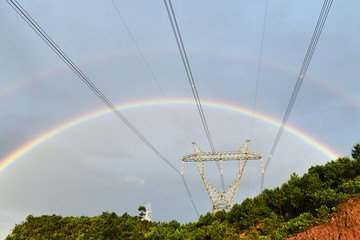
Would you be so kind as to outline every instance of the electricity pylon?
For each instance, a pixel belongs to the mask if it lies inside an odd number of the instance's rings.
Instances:
[[[151,210],[147,210],[145,215],[144,220],[151,221],[152,221],[150,217],[150,213],[152,213],[152,211]]]
[[[202,152],[202,151],[195,142],[193,142],[194,150],[194,154],[187,155],[182,158],[181,175],[183,175],[184,167],[184,162],[196,162],[199,171],[213,205],[212,212],[214,215],[216,211],[224,209],[227,210],[231,210],[232,205],[237,190],[246,164],[248,160],[260,160],[260,162],[262,173],[264,173],[264,167],[262,158],[261,154],[256,153],[248,151],[248,145],[251,140],[247,139],[240,149],[239,151],[219,152]],[[205,161],[220,161],[220,173],[223,174],[222,161],[229,161],[232,160],[238,160],[239,164],[239,174],[237,178],[222,192],[219,190],[205,178],[204,165]]]

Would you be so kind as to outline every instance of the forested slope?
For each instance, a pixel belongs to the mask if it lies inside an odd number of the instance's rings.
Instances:
[[[197,222],[193,223],[181,224],[174,220],[170,222],[150,222],[142,219],[143,213],[143,208],[139,208],[140,212],[139,216],[131,216],[125,213],[121,216],[113,213],[104,212],[101,216],[91,217],[63,217],[54,215],[50,216],[45,215],[40,217],[28,216],[24,222],[16,226],[6,240],[17,239],[284,239],[306,230],[315,225],[323,223],[337,211],[340,204],[360,193],[360,144],[356,144],[352,151],[352,158],[345,157],[329,162],[322,166],[313,166],[301,177],[294,173],[290,176],[289,181],[281,186],[271,190],[267,189],[253,199],[246,199],[240,204],[235,204],[230,212],[221,211],[213,215],[209,213],[201,216]]]

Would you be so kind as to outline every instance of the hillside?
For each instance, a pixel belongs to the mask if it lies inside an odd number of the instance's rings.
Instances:
[[[291,240],[312,239],[324,240],[333,239],[356,240],[360,238],[360,195],[350,199],[339,207],[339,212],[334,215],[329,219],[324,224],[312,227],[304,232],[300,233],[295,236],[287,239]]]
[[[352,152],[352,158],[346,157],[331,161],[322,166],[313,166],[301,177],[294,173],[290,176],[289,181],[274,189],[266,189],[253,199],[247,198],[240,204],[235,204],[229,212],[220,211],[213,215],[209,212],[205,215],[201,215],[197,222],[181,224],[174,220],[169,222],[150,222],[142,219],[146,210],[141,205],[139,216],[131,216],[125,212],[121,217],[114,213],[105,212],[99,216],[91,217],[65,217],[53,215],[45,215],[37,217],[29,215],[25,221],[15,227],[6,240],[25,239],[172,239],[176,240],[185,239],[283,239],[296,235],[293,239],[357,239],[352,237],[359,236],[360,216],[360,144],[356,144]]]

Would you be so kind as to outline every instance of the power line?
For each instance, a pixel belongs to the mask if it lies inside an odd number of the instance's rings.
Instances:
[[[325,23],[332,4],[333,0],[325,0],[314,31],[309,45],[306,54],[301,68],[292,94],[290,99],[285,113],[281,124],[269,155],[266,162],[265,167],[265,171],[269,165],[274,153],[276,149],[282,134],[293,107],[298,94],[306,74],[308,68],[315,50],[322,31],[323,27]],[[264,186],[264,175],[262,176],[261,190]]]
[[[168,15],[172,28],[177,44],[181,57],[186,73],[197,107],[208,141],[211,148],[212,152],[215,152],[215,149],[210,133],[205,116],[201,103],[194,79],[189,62],[179,28],[171,1],[172,0],[164,0],[164,2]],[[221,180],[222,188],[225,189],[224,181],[223,176],[220,170],[220,166],[218,162],[216,162],[220,174]]]
[[[115,3],[114,0],[112,0],[112,3],[117,13],[126,29],[136,48],[144,63],[152,78],[155,82],[161,93],[168,104],[172,113],[176,120],[179,125],[188,139],[190,142],[190,140],[189,136],[180,122],[180,121],[171,105],[162,88],[157,78],[151,68],[149,64],[141,50],[138,44],[130,30],[130,29],[127,24],[121,13],[121,12]],[[181,177],[187,192],[189,198],[197,215],[198,216],[200,215],[199,214],[193,199],[191,193],[185,180],[182,174]]]
[[[139,130],[137,130],[133,124],[113,105],[111,101],[107,99],[105,95],[99,90],[77,66],[46,33],[16,0],[7,0],[8,3],[24,20],[45,42],[70,68],[101,100],[127,127],[145,144],[161,159],[171,168],[178,174],[181,176],[180,171],[171,164],[169,160],[158,151]],[[198,212],[194,204],[188,187],[184,178],[182,178],[185,188],[188,193],[193,205],[195,212],[199,216]]]
[[[116,11],[124,26],[135,46],[141,58],[150,74],[160,91],[160,92],[167,103],[169,107],[172,114],[187,138],[188,142],[192,142],[188,134],[185,130],[173,108],[159,82],[153,71],[150,66],[143,53],[139,46],[139,45],[130,30],[130,29],[127,24],[118,7],[115,3],[114,0],[112,0],[112,3]]]
[[[260,53],[258,65],[257,74],[257,78],[255,92],[254,102],[252,112],[252,118],[250,132],[250,139],[251,139],[253,132],[255,117],[255,112],[257,103],[257,99],[259,84],[260,76],[262,61],[263,50],[264,38],[265,33],[267,16],[268,6],[268,0],[266,2],[263,25],[262,30],[261,45],[260,49]]]
[[[255,113],[257,102],[258,90],[259,86],[260,76],[262,61],[263,50],[264,40],[266,25],[267,16],[268,8],[268,0],[266,2],[265,8],[264,19],[262,29],[261,43],[259,60],[258,64],[257,75],[256,85],[255,92],[253,107],[252,112],[252,118],[250,132],[250,139],[252,138],[254,125],[255,119]],[[263,177],[265,172],[262,173],[261,184],[261,189],[262,191]]]

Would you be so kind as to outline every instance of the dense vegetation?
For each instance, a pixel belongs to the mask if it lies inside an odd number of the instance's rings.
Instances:
[[[121,216],[106,212],[99,216],[93,217],[63,217],[54,215],[50,216],[45,215],[40,217],[28,216],[26,221],[16,226],[6,240],[21,239],[175,239],[283,239],[305,230],[314,225],[323,223],[332,213],[336,212],[336,206],[353,196],[360,193],[360,144],[356,144],[352,151],[352,158],[346,157],[329,162],[322,166],[313,166],[301,178],[294,172],[288,182],[272,190],[267,189],[253,199],[246,199],[240,204],[235,204],[230,212],[220,211],[213,215],[209,213],[201,216],[197,222],[193,223],[181,224],[174,220],[170,222],[150,222],[143,219],[145,208],[139,206],[140,216],[131,216],[126,213]]]

